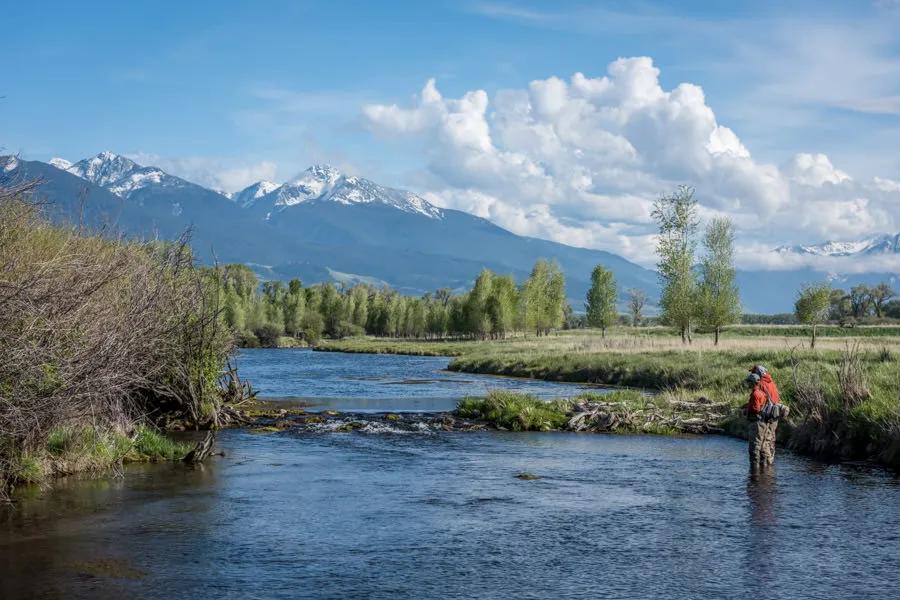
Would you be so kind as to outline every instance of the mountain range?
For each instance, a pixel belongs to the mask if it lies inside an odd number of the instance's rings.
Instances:
[[[190,227],[194,254],[203,262],[244,262],[265,279],[301,278],[306,283],[326,281],[388,285],[406,294],[419,294],[442,287],[460,290],[468,288],[482,267],[523,280],[537,258],[557,259],[567,278],[567,294],[575,310],[581,309],[593,267],[601,263],[615,274],[622,295],[627,288],[642,288],[652,300],[658,297],[658,274],[615,254],[516,235],[482,218],[464,212],[436,207],[412,192],[386,187],[364,178],[345,174],[328,165],[315,165],[285,183],[260,181],[234,194],[223,194],[109,151],[74,163],[61,159],[31,162],[10,156],[0,158],[0,181],[38,179],[49,217],[60,222],[80,221],[88,226],[145,238],[175,239]],[[768,313],[790,311],[796,291],[802,282],[837,278],[842,284],[874,283],[891,279],[891,274],[874,273],[844,277],[808,269],[776,272],[737,272],[745,311]],[[845,256],[860,252],[897,251],[900,236],[882,236],[858,244],[779,247],[776,252],[815,253]]]
[[[837,241],[828,241],[820,244],[806,245],[781,246],[775,249],[777,253],[821,256],[842,257],[867,256],[890,254],[900,254],[900,233],[895,234],[883,234],[861,240],[845,242]]]

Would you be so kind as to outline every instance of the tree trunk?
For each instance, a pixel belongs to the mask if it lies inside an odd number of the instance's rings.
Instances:
[[[812,330],[811,345],[811,349],[815,349],[816,337],[816,333],[817,325],[813,324]]]
[[[681,335],[682,343],[685,344],[687,343],[686,331],[686,327],[681,327],[680,331]]]
[[[606,339],[606,329],[607,328],[603,327],[601,329],[601,334],[602,338]]]
[[[720,329],[717,325],[715,328],[714,343],[715,346],[718,346],[719,342],[719,339]]]

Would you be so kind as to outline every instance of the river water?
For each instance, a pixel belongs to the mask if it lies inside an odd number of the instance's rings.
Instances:
[[[179,465],[140,465],[127,468],[123,477],[94,480],[64,479],[43,495],[25,494],[13,508],[0,508],[0,597],[133,598],[881,598],[900,598],[900,479],[882,470],[860,466],[828,465],[781,451],[774,470],[759,477],[747,472],[745,442],[718,436],[682,438],[556,433],[463,432],[379,433],[254,433],[234,429],[219,436],[226,455],[196,470]],[[273,366],[256,351],[242,355],[242,366],[262,390],[280,397],[337,398],[332,387],[344,372],[349,383],[363,370],[361,355],[295,353],[290,373],[308,389],[253,376]],[[433,379],[441,361],[379,356],[386,381],[394,381],[395,366],[404,379]],[[345,383],[348,405],[367,406],[362,400],[391,398],[375,385]],[[309,374],[329,371],[323,391]],[[529,482],[514,477],[523,471],[542,477]],[[416,400],[444,397],[431,391]],[[423,382],[401,388],[420,390]],[[391,410],[404,408],[400,397]]]

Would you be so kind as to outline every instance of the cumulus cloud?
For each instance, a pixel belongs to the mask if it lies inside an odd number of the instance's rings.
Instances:
[[[719,123],[701,87],[687,82],[665,90],[659,81],[660,71],[649,57],[620,58],[609,65],[605,76],[593,78],[577,72],[567,80],[557,77],[533,81],[523,88],[498,91],[491,99],[484,90],[470,90],[458,98],[445,98],[432,78],[408,106],[374,104],[363,106],[364,121],[377,136],[418,139],[427,149],[426,179],[430,182],[428,198],[445,207],[462,209],[486,217],[516,232],[580,246],[611,250],[648,265],[653,263],[653,225],[650,215],[653,200],[682,183],[696,186],[703,216],[726,215],[735,219],[743,247],[844,238],[897,229],[900,222],[900,194],[889,178],[860,183],[833,165],[825,154],[800,153],[781,167],[756,160],[735,131]]]

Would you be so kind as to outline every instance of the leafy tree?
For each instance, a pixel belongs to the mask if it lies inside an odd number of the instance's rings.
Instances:
[[[680,186],[674,194],[662,197],[655,202],[652,214],[659,227],[659,237],[657,245],[657,253],[659,257],[658,269],[663,287],[660,303],[663,321],[677,328],[680,332],[683,342],[691,342],[691,330],[696,313],[695,307],[697,284],[693,266],[696,243],[695,236],[698,225],[697,212],[697,202],[694,197],[694,189],[687,186]]]
[[[557,263],[541,259],[536,262],[529,277],[523,286],[525,326],[536,331],[536,335],[546,335],[549,331],[562,325],[564,319],[565,297],[565,282],[564,277]]]
[[[627,291],[629,312],[631,317],[631,323],[633,327],[637,327],[641,324],[642,318],[642,312],[646,302],[646,295],[643,290],[636,288],[632,288]]]
[[[477,278],[474,286],[468,296],[466,306],[466,319],[467,323],[466,330],[473,335],[480,336],[483,340],[491,331],[491,320],[488,311],[488,305],[492,290],[494,275],[489,269],[483,269]]]
[[[900,300],[895,300],[890,301],[886,303],[883,309],[884,316],[895,319],[900,319]]]
[[[849,295],[849,299],[852,315],[858,319],[868,316],[871,307],[870,288],[864,284],[860,284],[851,288]]]
[[[587,297],[585,305],[587,315],[587,324],[592,327],[600,328],[603,337],[605,337],[607,328],[615,323],[618,315],[616,310],[617,286],[613,273],[598,264],[593,270],[591,276],[591,286],[587,293]]]
[[[733,260],[734,225],[728,218],[715,218],[708,224],[703,240],[705,254],[701,264],[701,282],[699,288],[699,304],[701,316],[706,326],[713,328],[716,346],[719,342],[721,327],[740,320],[741,312],[739,295],[735,280],[736,275]]]
[[[492,283],[491,292],[487,302],[487,311],[491,325],[492,336],[501,338],[505,337],[507,333],[513,329],[515,325],[517,304],[518,304],[518,291],[512,276],[494,276]]]
[[[852,314],[852,309],[850,303],[849,295],[843,289],[832,289],[830,293],[830,300],[829,319],[836,321],[843,325],[847,324],[847,320]]]
[[[881,283],[869,290],[870,303],[874,310],[877,317],[884,317],[884,312],[885,304],[894,297],[896,296],[896,292],[886,283]]]
[[[795,303],[795,315],[800,323],[812,325],[811,348],[815,348],[817,326],[826,320],[830,309],[831,289],[828,284],[805,285],[801,290]]]

